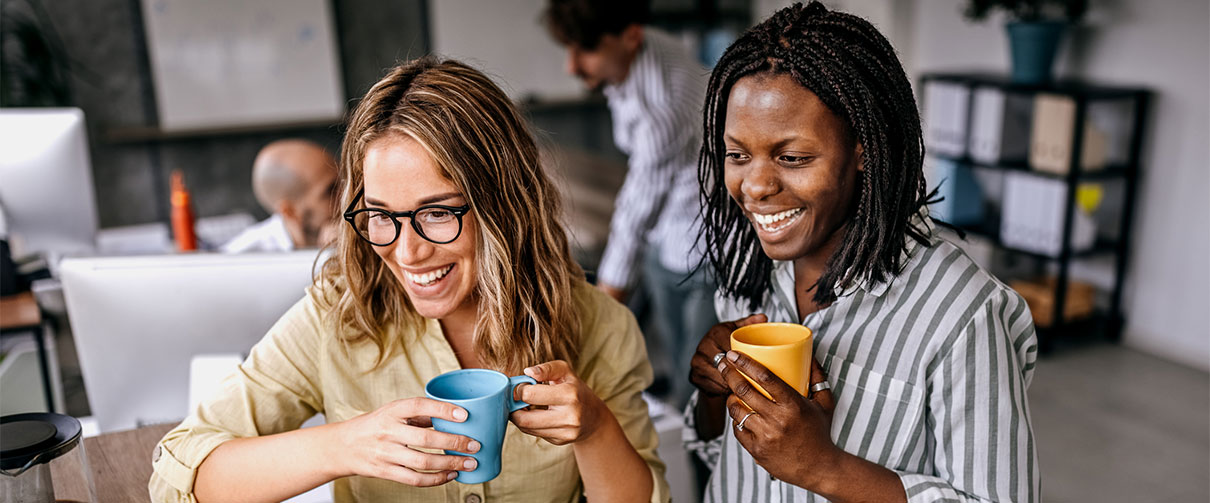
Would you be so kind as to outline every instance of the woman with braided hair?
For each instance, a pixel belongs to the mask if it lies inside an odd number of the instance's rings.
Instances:
[[[787,7],[742,35],[725,53],[711,75],[704,111],[704,133],[699,168],[704,208],[705,266],[711,268],[720,284],[715,304],[720,320],[702,339],[693,358],[690,378],[698,389],[686,410],[686,443],[713,467],[706,502],[759,501],[1038,501],[1040,485],[1026,395],[1036,357],[1036,338],[1031,316],[1022,298],[973,262],[953,244],[936,235],[926,207],[920,119],[908,79],[889,42],[868,21],[814,3]],[[767,320],[805,324],[815,333],[810,396],[800,395],[762,365],[729,347],[729,333],[739,326]],[[741,371],[770,393],[767,399],[743,378]]]

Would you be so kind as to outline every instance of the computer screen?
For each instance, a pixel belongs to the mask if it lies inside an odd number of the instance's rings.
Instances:
[[[14,255],[45,253],[58,256],[93,252],[98,221],[89,151],[83,111],[76,108],[46,108],[36,109],[2,108],[0,112],[0,203],[3,207]]]
[[[311,284],[316,250],[286,253],[246,254],[190,254],[126,257],[68,258],[61,265],[61,277],[89,404],[101,433],[135,428],[140,425],[179,421],[188,414],[190,362],[195,354],[246,353],[291,306],[303,297],[305,288]]]

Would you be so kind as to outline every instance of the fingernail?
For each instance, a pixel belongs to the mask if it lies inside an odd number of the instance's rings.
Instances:
[[[457,420],[461,421],[466,419],[468,413],[463,409],[456,409],[453,414],[453,417]]]
[[[468,445],[468,452],[473,453],[478,452],[482,445],[477,441],[472,440]]]
[[[720,361],[718,365],[718,370],[721,372],[725,369],[726,363]]]
[[[456,473],[458,472],[450,472],[447,476],[447,480],[452,480],[456,478],[458,474]]]
[[[728,351],[726,358],[731,361],[734,362],[738,359],[738,353],[734,351]]]
[[[472,458],[468,458],[464,461],[463,466],[468,470],[474,470],[477,465],[477,461]]]

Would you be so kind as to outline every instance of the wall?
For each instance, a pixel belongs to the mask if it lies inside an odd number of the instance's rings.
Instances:
[[[250,187],[250,167],[257,150],[267,142],[287,136],[299,136],[319,142],[333,152],[338,151],[342,132],[332,126],[172,140],[156,143],[110,141],[109,135],[123,128],[155,126],[156,116],[146,57],[140,38],[139,0],[41,0],[73,66],[71,85],[77,106],[84,109],[88,123],[100,224],[105,228],[167,219],[167,173],[174,168],[182,169],[191,188],[196,212],[200,217],[247,211],[259,217],[266,216],[255,200]],[[423,0],[343,0],[333,2],[345,93],[350,100],[360,96],[397,60],[427,53]]]
[[[1128,320],[1124,344],[1199,368],[1210,370],[1210,196],[1210,95],[1210,5],[1204,0],[1173,0],[1157,5],[1141,0],[1093,3],[1088,17],[1060,54],[1056,73],[1122,85],[1138,85],[1156,92],[1144,145],[1138,204],[1123,307]],[[913,31],[907,38],[914,68],[908,68],[913,77],[924,71],[976,69],[1008,70],[1008,53],[1001,19],[973,25],[960,16],[964,2],[956,0],[921,0],[913,2]]]
[[[123,142],[110,139],[115,130],[154,126],[157,120],[146,56],[140,40],[139,0],[41,0],[72,64],[71,86],[75,104],[85,111],[89,132],[100,225],[104,228],[167,220],[167,182],[169,170],[181,168],[192,191],[196,214],[200,217],[246,212],[260,218],[267,216],[257,203],[250,187],[250,167],[257,151],[268,142],[285,137],[302,137],[318,142],[336,154],[344,133],[340,127],[305,127],[255,133],[241,133],[153,142]],[[429,53],[426,0],[332,0],[343,76],[343,86],[350,108],[392,65]],[[572,145],[617,159],[620,155],[612,144],[608,113],[603,103],[589,103],[572,106],[549,107],[529,113],[542,140]],[[518,13],[516,22],[534,28],[536,13]],[[550,63],[561,66],[561,59]]]

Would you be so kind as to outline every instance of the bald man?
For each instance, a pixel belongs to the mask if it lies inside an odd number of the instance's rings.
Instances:
[[[295,139],[287,139],[269,143],[259,152],[253,164],[253,190],[259,202],[272,216],[248,229],[221,247],[221,251],[230,253],[276,251],[287,251],[303,248],[314,248],[323,244],[332,232],[335,221],[334,195],[338,178],[335,160],[320,146],[310,141]]]

